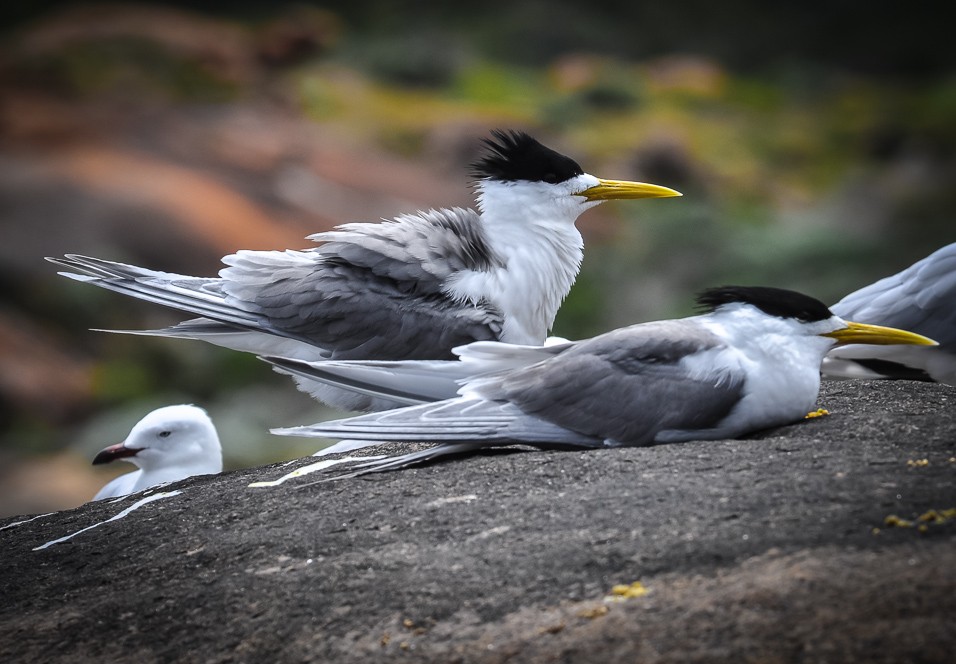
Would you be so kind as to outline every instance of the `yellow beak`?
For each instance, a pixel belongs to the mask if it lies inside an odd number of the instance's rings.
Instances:
[[[910,345],[939,346],[938,342],[918,334],[893,328],[852,322],[847,322],[847,327],[839,330],[821,335],[836,339],[839,345],[852,344],[893,345],[897,344]]]
[[[598,184],[583,191],[577,195],[585,197],[587,201],[599,201],[617,199],[632,199],[655,198],[682,196],[681,192],[665,187],[651,184],[636,182],[600,179]]]

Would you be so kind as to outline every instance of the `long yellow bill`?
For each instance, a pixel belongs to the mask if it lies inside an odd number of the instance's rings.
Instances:
[[[682,196],[680,192],[666,187],[645,183],[625,181],[600,179],[598,184],[578,193],[589,201],[599,201],[617,199],[632,199],[655,198]]]
[[[918,334],[894,328],[851,322],[847,322],[847,327],[839,330],[821,335],[836,339],[839,345],[852,344],[891,345],[899,344],[907,345],[939,346],[938,342]]]

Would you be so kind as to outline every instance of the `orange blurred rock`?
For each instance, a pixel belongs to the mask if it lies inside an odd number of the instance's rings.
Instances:
[[[191,168],[164,161],[148,155],[93,146],[74,148],[62,154],[52,165],[59,172],[83,185],[110,196],[134,201],[144,206],[164,210],[173,218],[188,226],[200,241],[224,254],[241,249],[267,249],[297,246],[303,243],[301,230],[279,224],[257,205],[213,176]]]
[[[105,471],[92,468],[91,461],[71,452],[65,452],[60,454],[43,456],[26,459],[4,458],[0,472],[0,517],[34,514],[69,509],[89,501],[99,489],[114,477],[136,469],[125,463]]]

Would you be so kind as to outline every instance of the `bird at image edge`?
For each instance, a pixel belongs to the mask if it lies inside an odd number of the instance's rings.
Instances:
[[[268,251],[242,250],[225,258],[218,278],[189,277],[78,255],[47,259],[72,271],[60,275],[201,316],[165,329],[135,332],[157,336],[198,339],[241,351],[312,361],[326,359],[452,359],[452,348],[482,339],[535,345],[544,343],[559,307],[575,281],[583,256],[583,240],[574,223],[580,214],[606,200],[681,196],[673,189],[644,183],[602,179],[586,173],[574,160],[543,145],[524,132],[494,130],[492,139],[484,139],[485,154],[471,167],[476,180],[478,211],[459,208],[429,210],[375,223],[351,223],[308,237],[322,245],[304,250]],[[351,410],[375,410],[382,406],[365,396],[298,377],[300,388],[330,405]]]
[[[320,454],[348,451],[389,441],[442,443],[436,448],[362,464],[364,471],[387,470],[453,453],[519,442],[541,448],[584,448],[633,446],[735,437],[761,429],[801,420],[813,406],[820,386],[820,365],[826,353],[838,343],[936,345],[926,337],[896,329],[848,322],[832,314],[822,302],[803,294],[777,288],[730,286],[706,290],[697,301],[707,312],[690,318],[643,323],[615,330],[587,340],[548,347],[551,356],[517,368],[475,377],[465,382],[458,398],[301,427],[272,430],[275,434],[345,439]],[[308,363],[267,358],[287,369],[309,374]],[[394,362],[391,371],[405,364],[414,368],[415,362]]]
[[[830,352],[823,364],[822,372],[828,378],[902,379],[930,381],[956,385],[956,242],[941,248],[902,271],[849,294],[831,307],[836,314],[862,322],[884,325],[905,329],[932,337],[940,344],[933,348],[898,346],[877,347],[856,345],[843,346]]]

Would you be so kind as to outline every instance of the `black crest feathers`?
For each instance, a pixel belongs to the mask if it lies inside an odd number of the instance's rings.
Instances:
[[[513,130],[509,131],[495,130],[491,132],[495,139],[482,139],[487,153],[472,165],[470,174],[479,179],[491,179],[503,181],[537,181],[555,184],[583,174],[583,170],[574,160],[543,145],[526,133]]]
[[[698,295],[697,302],[701,309],[708,312],[713,311],[722,305],[734,303],[744,303],[752,305],[769,315],[785,318],[791,318],[809,323],[825,320],[833,315],[825,304],[814,298],[795,291],[769,287],[733,286],[723,286],[706,290]]]

